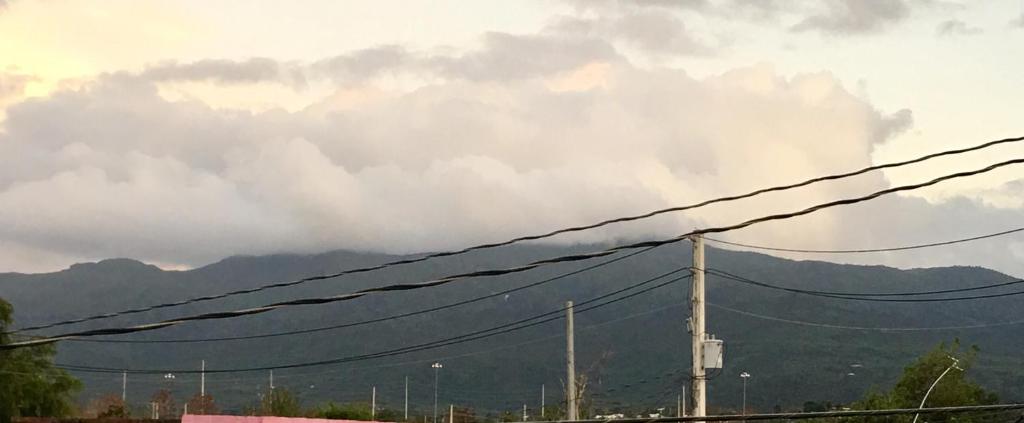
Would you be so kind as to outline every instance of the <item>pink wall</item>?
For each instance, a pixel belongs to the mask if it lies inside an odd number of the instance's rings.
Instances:
[[[347,420],[338,420],[309,418],[287,417],[255,416],[206,415],[195,415],[190,414],[182,416],[181,422],[184,423],[368,423],[366,422]],[[385,422],[375,422],[378,423],[387,423]]]

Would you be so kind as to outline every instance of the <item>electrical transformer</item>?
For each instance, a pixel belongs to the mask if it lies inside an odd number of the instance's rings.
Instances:
[[[703,342],[703,349],[704,353],[703,360],[705,369],[718,369],[723,367],[723,341],[720,339],[705,339]]]

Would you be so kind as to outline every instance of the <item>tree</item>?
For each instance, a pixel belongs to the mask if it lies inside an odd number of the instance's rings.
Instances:
[[[126,418],[130,417],[130,411],[119,395],[113,394],[106,394],[92,401],[88,406],[85,414],[99,418]]]
[[[155,393],[151,398],[152,405],[155,409],[157,415],[161,418],[165,419],[174,417],[177,408],[177,404],[174,400],[173,395],[169,390],[161,389]]]
[[[56,350],[52,344],[37,347],[23,348],[12,350],[0,350],[0,423],[6,423],[15,417],[62,417],[73,413],[73,394],[81,388],[81,383],[63,370],[55,368],[52,360]],[[11,335],[5,334],[12,322],[13,307],[8,303],[0,298],[0,345],[12,342]]]
[[[979,350],[976,346],[972,346],[965,352],[961,352],[959,339],[950,344],[941,344],[904,369],[903,375],[890,392],[869,392],[863,400],[854,404],[853,409],[915,408],[919,406],[929,388],[943,372],[953,364],[953,358],[958,359],[958,367],[963,370],[954,369],[946,373],[928,396],[925,407],[984,405],[996,404],[999,400],[997,396],[967,379],[966,374]],[[861,420],[867,422],[891,422],[912,421],[912,416],[899,416]],[[951,416],[937,414],[929,416],[930,420],[947,421]],[[956,415],[956,422],[972,422],[971,415]]]
[[[212,395],[208,394],[197,394],[187,401],[187,409],[190,414],[209,415],[215,415],[219,413],[219,410]]]
[[[263,396],[258,411],[263,416],[292,417],[300,417],[303,413],[300,403],[290,391],[285,388],[275,388],[270,390],[267,394]]]

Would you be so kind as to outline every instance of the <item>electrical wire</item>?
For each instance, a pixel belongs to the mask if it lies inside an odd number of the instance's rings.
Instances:
[[[723,277],[732,280],[760,286],[767,288],[784,290],[790,292],[837,297],[839,298],[850,297],[889,297],[930,295],[990,289],[1021,284],[1024,280],[1016,280],[995,284],[972,287],[940,290],[894,293],[858,293],[829,291],[805,290],[794,288],[789,288],[757,281],[714,268],[708,268],[706,272],[716,276]]]
[[[715,308],[750,317],[771,321],[805,326],[835,329],[887,332],[907,332],[930,331],[962,330],[1014,325],[1023,324],[1024,320],[1019,320],[1003,322],[969,325],[936,327],[874,327],[843,325],[804,321],[764,315],[742,310],[732,308],[709,302],[705,302],[709,306]]]
[[[11,333],[49,328],[137,313],[201,302],[225,298],[232,296],[253,293],[271,289],[293,286],[309,282],[330,279],[346,275],[370,272],[396,266],[417,263],[437,258],[459,255],[473,251],[500,247],[522,242],[549,238],[557,235],[593,229],[613,224],[640,220],[668,213],[689,210],[717,203],[740,200],[766,193],[793,189],[824,181],[837,180],[859,175],[873,171],[899,167],[922,162],[939,157],[966,153],[1004,144],[1024,141],[1024,136],[995,140],[971,147],[949,150],[930,154],[913,159],[871,166],[853,171],[808,179],[800,182],[760,189],[743,194],[721,197],[683,206],[671,207],[631,216],[609,219],[595,223],[560,229],[541,234],[518,237],[505,241],[478,245],[456,250],[429,254],[414,258],[402,259],[371,266],[345,270],[330,274],[315,276],[211,295],[196,297],[165,303],[72,319],[17,329]]]
[[[356,322],[307,329],[251,335],[228,337],[218,337],[194,339],[133,340],[103,339],[68,339],[72,342],[110,343],[126,343],[139,344],[162,343],[190,343],[213,342],[256,339],[312,333],[334,330],[399,319],[457,307],[468,304],[531,288],[569,277],[612,264],[625,259],[647,252],[658,247],[648,247],[589,266],[561,274],[525,285],[469,299],[431,308],[389,316]]]
[[[556,310],[497,326],[439,340],[373,353],[319,361],[282,365],[235,369],[205,369],[206,374],[260,371],[317,366],[352,362],[405,354],[468,342],[524,329],[563,318],[562,314],[567,308],[563,307]],[[633,285],[596,297],[573,306],[575,313],[580,314],[634,297],[691,277],[689,274],[669,280],[617,298],[577,310],[576,307],[592,303],[656,281],[689,269],[689,267],[681,267]],[[204,372],[201,370],[189,369],[167,370],[132,370],[62,364],[58,364],[57,367],[69,370],[121,373],[177,373],[186,374]],[[552,315],[546,319],[529,322]]]
[[[972,237],[953,240],[897,247],[892,247],[868,249],[804,249],[773,247],[742,243],[728,241],[706,237],[705,240],[721,244],[761,250],[771,251],[805,253],[832,254],[886,252],[909,250],[950,245],[996,237],[1024,231],[1024,227],[1004,231]]]
[[[967,300],[988,299],[1007,297],[1020,295],[1024,295],[1024,291],[1019,291],[1004,293],[957,297],[931,298],[878,298],[836,295],[818,291],[806,290],[784,287],[733,275],[718,271],[709,270],[708,273],[721,277],[739,282],[746,283],[766,288],[801,294],[820,297],[849,300],[873,302],[889,302],[912,303],[937,302],[963,301]],[[911,295],[920,295],[935,294],[939,291],[930,292],[916,293]],[[1020,280],[1016,280],[1001,285],[1020,283],[1024,281]]]
[[[419,289],[442,285],[463,279],[479,277],[488,277],[522,272],[546,265],[587,260],[611,255],[624,250],[651,247],[675,243],[687,239],[691,236],[730,231],[769,221],[783,220],[812,213],[824,209],[868,201],[889,194],[917,189],[937,184],[949,180],[981,174],[1006,166],[1024,163],[1024,158],[996,163],[976,170],[959,172],[938,177],[925,182],[888,188],[866,195],[823,203],[793,212],[773,214],[731,225],[700,229],[671,238],[645,241],[622,245],[599,251],[550,258],[511,268],[484,270],[453,275],[423,282],[398,284],[366,289],[350,293],[332,296],[300,299],[270,304],[246,309],[206,313],[145,324],[116,328],[109,328],[74,332],[0,345],[0,350],[19,348],[50,343],[74,337],[89,337],[133,333],[159,329],[193,321],[223,319],[258,314],[289,306],[323,304],[350,300],[373,293]]]

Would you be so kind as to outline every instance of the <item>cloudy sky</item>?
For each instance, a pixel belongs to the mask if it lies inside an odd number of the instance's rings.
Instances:
[[[404,253],[452,248],[686,203],[1024,133],[1024,5],[1019,1],[868,0],[426,1],[139,1],[0,0],[0,271],[38,272],[62,269],[75,262],[128,256],[169,268],[192,268],[232,255],[348,249]],[[798,248],[870,248],[958,238],[1024,226],[1024,167],[1011,167],[980,177],[782,223],[767,224],[720,236],[728,240]],[[916,181],[1024,155],[1024,146],[1011,146],[844,181],[561,238],[554,242],[606,242],[670,235]],[[829,260],[902,266],[983,265],[1024,277],[1024,236],[1016,235],[957,247]]]

